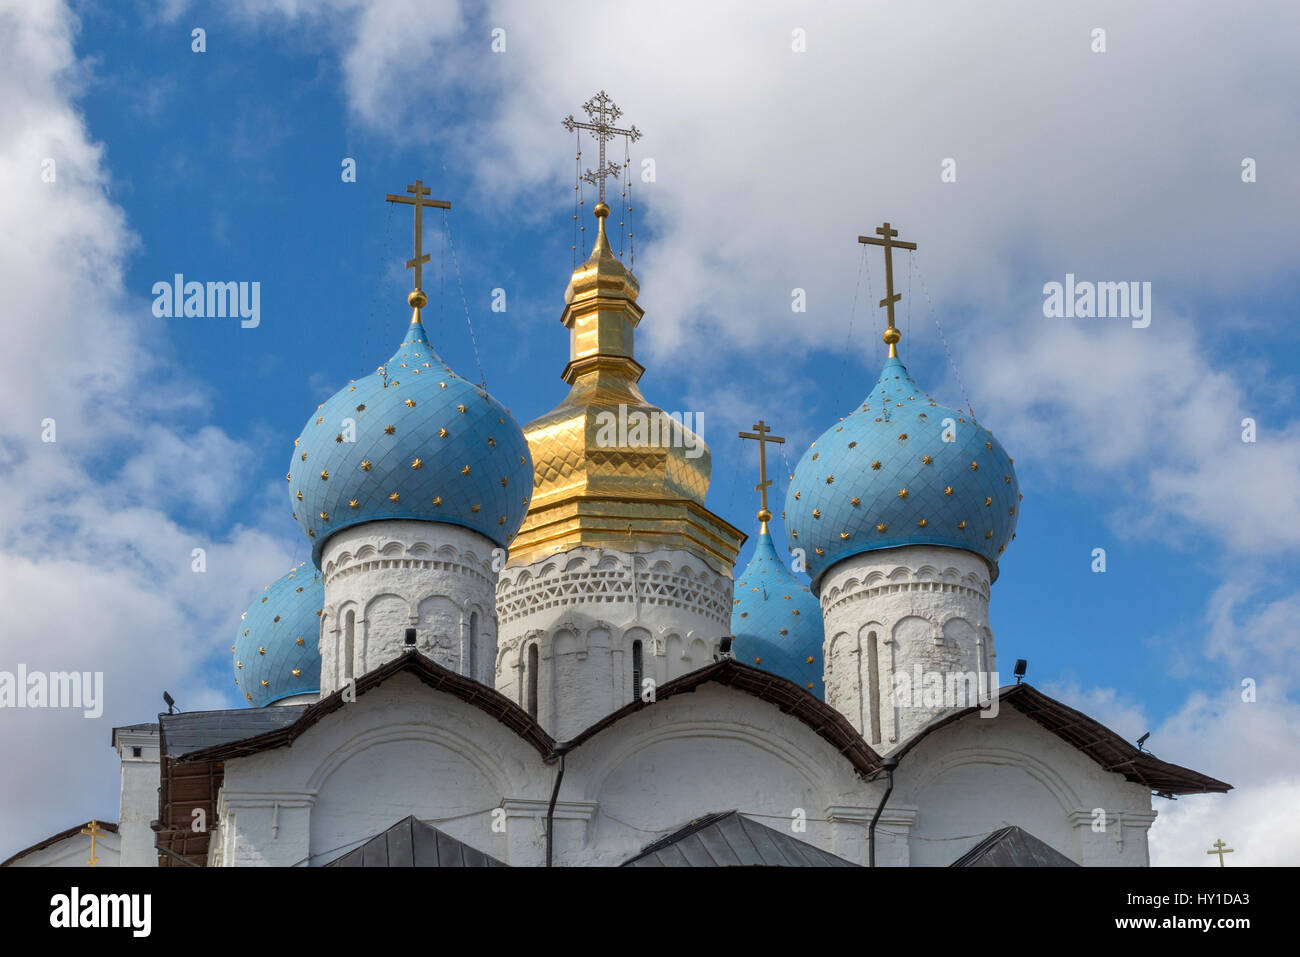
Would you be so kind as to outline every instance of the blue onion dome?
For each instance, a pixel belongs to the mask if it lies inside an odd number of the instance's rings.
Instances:
[[[321,665],[318,647],[321,609],[324,603],[323,585],[319,574],[304,561],[296,568],[266,588],[243,614],[234,646],[235,682],[251,706],[260,707],[290,696],[319,692]]]
[[[993,581],[998,575],[998,559],[1014,536],[1021,496],[1013,464],[999,442],[968,413],[941,406],[919,389],[898,357],[887,359],[875,388],[860,407],[821,435],[801,458],[788,487],[784,516],[791,549],[802,549],[814,591],[819,590],[822,574],[839,560],[871,550],[918,544],[946,546],[977,553],[987,561]]]
[[[396,353],[373,374],[355,381],[318,407],[297,439],[287,478],[295,517],[313,543],[312,559],[318,566],[325,541],[337,531],[366,522],[408,518],[471,528],[503,548],[514,537],[527,511],[534,471],[527,442],[512,415],[483,389],[456,375],[432,350],[419,317],[425,294],[415,291],[410,300],[416,306],[408,333]]]
[[[792,681],[819,698],[823,698],[823,621],[818,600],[811,593],[809,587],[788,570],[778,556],[765,522],[752,558],[735,582],[732,619],[733,651],[738,661],[758,667]]]

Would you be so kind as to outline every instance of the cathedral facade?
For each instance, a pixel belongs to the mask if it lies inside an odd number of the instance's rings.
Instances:
[[[1225,791],[1230,785],[1159,759],[1026,683],[1000,685],[990,605],[1000,557],[1013,540],[1022,499],[1011,456],[973,416],[930,399],[901,363],[892,319],[884,335],[891,353],[868,396],[802,454],[784,502],[785,550],[772,539],[763,465],[757,548],[747,568],[734,568],[746,534],[706,507],[712,464],[704,441],[641,394],[633,340],[643,316],[637,279],[609,248],[604,202],[595,208],[599,238],[566,287],[561,320],[571,339],[565,394],[553,410],[521,428],[499,401],[443,364],[425,336],[418,270],[406,337],[378,371],[352,382],[310,414],[291,454],[286,488],[311,556],[258,596],[241,619],[231,658],[245,709],[167,715],[113,732],[122,763],[121,818],[104,844],[107,863],[143,866],[509,866],[1146,864],[1154,796]],[[15,855],[13,866],[80,862],[77,827]],[[608,427],[611,420],[651,425],[652,443]]]

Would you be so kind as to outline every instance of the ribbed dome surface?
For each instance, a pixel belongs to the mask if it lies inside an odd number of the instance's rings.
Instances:
[[[1012,462],[993,435],[963,412],[938,405],[916,385],[899,359],[889,358],[874,389],[858,409],[821,435],[801,458],[787,492],[784,516],[790,547],[804,549],[806,565],[816,590],[822,574],[839,560],[865,551],[915,544],[943,545],[967,550],[985,557],[995,578],[999,556],[1014,536],[1021,495]],[[944,442],[945,430],[953,437]]]
[[[531,495],[533,472],[527,441],[508,411],[487,393],[454,373],[431,349],[417,313],[400,348],[378,371],[349,385],[319,407],[296,441],[288,477],[295,518],[313,541],[313,559],[319,566],[321,550],[332,532],[364,522],[385,519],[414,519],[466,526],[505,548],[518,529]],[[348,441],[348,423],[354,423],[356,441]]]
[[[318,648],[320,613],[324,603],[323,587],[319,575],[306,561],[267,587],[242,616],[234,647],[235,681],[247,701],[256,708],[293,695],[319,692],[321,664]]]

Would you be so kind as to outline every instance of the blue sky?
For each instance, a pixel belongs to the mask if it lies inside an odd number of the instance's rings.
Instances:
[[[150,719],[165,684],[187,708],[237,706],[228,649],[240,613],[262,586],[308,555],[283,483],[293,439],[319,402],[390,355],[405,325],[412,218],[382,201],[420,176],[454,210],[427,218],[426,321],[435,348],[462,375],[478,378],[466,304],[487,386],[523,424],[560,402],[568,336],[558,322],[572,262],[574,140],[559,121],[604,87],[645,135],[631,158],[655,161],[656,180],[633,184],[644,392],[663,409],[701,414],[715,465],[709,508],[754,533],[756,455],[734,435],[761,417],[790,440],[774,469],[774,502],[806,445],[870,391],[884,357],[881,258],[854,241],[887,218],[921,249],[898,257],[902,358],[941,404],[972,405],[1015,459],[1024,498],[1016,541],[1003,558],[990,609],[1004,681],[1016,657],[1029,658],[1031,681],[1132,737],[1151,729],[1154,752],[1238,785],[1233,795],[1157,804],[1156,861],[1201,863],[1199,840],[1257,838],[1252,863],[1297,863],[1297,827],[1279,812],[1300,793],[1294,652],[1299,651],[1300,425],[1296,418],[1297,67],[1281,38],[1295,35],[1296,12],[1263,3],[1249,20],[1200,7],[1093,5],[1079,14],[1014,3],[915,11],[776,5],[669,7],[657,23],[617,9],[599,29],[569,10],[500,3],[477,7],[306,1],[258,4],[42,4],[3,12],[21,25],[3,82],[32,106],[5,122],[9,198],[4,207],[15,312],[1,478],[10,485],[3,563],[19,614],[3,641],[4,657],[35,667],[104,667],[111,691],[105,721],[57,724],[101,785],[71,787],[68,770],[36,761],[30,785],[7,799],[2,816],[15,848],[92,813],[115,817],[115,776],[105,726]],[[1082,279],[1152,281],[1153,324],[1044,318],[1042,286],[1070,272]],[[261,323],[153,317],[150,288],[180,271],[187,279],[261,282]],[[61,417],[58,450],[32,443],[32,424],[53,410]],[[30,171],[55,155],[62,185],[52,189]],[[191,547],[210,551],[202,582],[189,571]],[[1240,702],[1241,678],[1258,680],[1260,701]],[[1258,442],[1240,442],[1243,417],[1258,421]],[[957,158],[957,183],[940,182],[943,158]],[[1242,158],[1258,160],[1258,182],[1241,182]],[[78,598],[54,621],[61,583]],[[1095,547],[1107,549],[1107,573],[1089,571]],[[792,289],[806,290],[808,312],[790,311]],[[1096,26],[1107,28],[1107,52],[1089,49]],[[506,51],[490,52],[493,27],[506,30]],[[191,51],[193,28],[206,29],[206,53]],[[494,288],[506,290],[506,312],[490,311]],[[347,157],[358,164],[355,184],[339,176]]]

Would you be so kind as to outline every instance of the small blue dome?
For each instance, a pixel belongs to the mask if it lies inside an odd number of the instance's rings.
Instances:
[[[823,698],[823,622],[819,603],[807,586],[789,571],[778,556],[769,532],[765,528],[760,532],[754,555],[735,583],[732,620],[733,650],[738,661],[756,666],[794,682],[819,698]]]
[[[533,482],[533,468],[525,436],[508,411],[480,388],[458,376],[432,351],[417,313],[398,352],[376,372],[349,385],[320,406],[298,437],[287,478],[295,517],[313,542],[313,561],[319,566],[321,552],[331,533],[375,519],[413,519],[457,525],[477,531],[502,548],[514,537],[525,515]],[[349,421],[356,441],[349,441]]]
[[[321,609],[324,603],[323,587],[319,574],[304,561],[300,566],[267,587],[242,616],[234,648],[235,680],[248,702],[257,708],[292,695],[319,692],[321,665],[318,647]]]
[[[802,457],[789,484],[783,515],[791,548],[802,549],[814,589],[818,589],[822,574],[839,560],[871,550],[918,544],[940,545],[967,550],[985,558],[995,579],[998,559],[1014,536],[1021,496],[1012,461],[990,432],[977,424],[969,414],[938,405],[916,385],[899,359],[889,358],[876,385],[861,407],[820,436]],[[944,441],[945,429],[953,433],[952,441]]]

